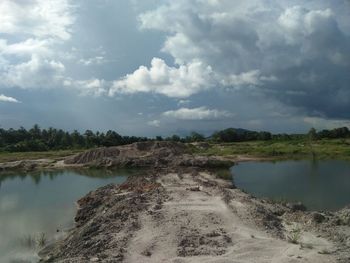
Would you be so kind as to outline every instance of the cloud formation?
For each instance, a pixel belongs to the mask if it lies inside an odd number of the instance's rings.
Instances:
[[[2,94],[0,94],[0,102],[8,102],[17,103],[21,102],[16,99],[12,97],[6,96]]]
[[[181,120],[214,120],[219,119],[228,118],[233,116],[234,115],[226,111],[222,111],[215,109],[209,109],[205,107],[199,107],[197,108],[181,108],[177,110],[173,110],[164,112],[162,116],[169,118],[173,118]]]
[[[150,126],[156,127],[160,127],[161,122],[159,121],[161,120],[151,120],[153,121],[149,121],[146,123]]]
[[[140,15],[141,28],[148,30],[156,30],[164,32],[167,36],[162,51],[171,55],[175,61],[175,67],[165,65],[163,61],[157,59],[150,69],[143,67],[115,83],[112,93],[156,92],[172,97],[187,97],[208,88],[220,86],[236,89],[252,87],[264,96],[272,97],[288,105],[302,109],[312,116],[338,117],[349,118],[350,96],[350,28],[346,25],[350,23],[349,8],[349,4],[345,1],[316,0],[305,2],[296,0],[292,1],[258,1],[254,0],[240,1],[208,1],[196,0],[192,1],[181,0],[177,1],[167,1],[156,9]],[[210,69],[210,73],[196,74],[194,86],[182,86],[192,80],[187,74],[180,84],[168,77],[168,72],[177,72],[177,68],[188,67],[194,60],[201,68]],[[160,71],[163,78],[157,78]],[[184,74],[173,74],[177,77]]]
[[[109,82],[102,79],[97,79],[97,78],[86,80],[75,80],[67,78],[66,78],[63,83],[64,87],[69,88],[78,89],[82,95],[98,97],[100,96],[107,95],[110,84]]]
[[[95,118],[88,125],[104,122],[96,114],[97,110],[109,112],[111,117],[104,121],[109,128],[115,122],[134,131],[137,125],[139,131],[161,125],[161,129],[177,129],[178,124],[185,124],[183,129],[189,128],[192,122],[179,120],[201,120],[216,119],[215,126],[225,127],[229,125],[275,129],[282,127],[301,130],[312,125],[324,126],[328,123],[345,123],[350,117],[350,4],[348,0],[245,0],[197,0],[129,1],[37,0],[1,0],[0,8],[0,94],[26,94],[26,104],[33,98],[32,119],[26,118],[27,122],[42,122],[35,107],[40,104],[43,111],[51,107],[56,108],[53,112],[61,112],[67,105],[66,94],[70,94],[71,105],[77,100],[86,107],[76,119],[82,122]],[[46,106],[45,94],[57,96],[59,103]],[[207,130],[208,121],[196,121],[191,128]],[[139,111],[148,119],[142,123],[130,121]],[[11,111],[11,105],[3,103],[2,107],[19,120],[15,124],[20,126],[22,121]],[[229,112],[237,112],[234,124],[228,123]],[[9,88],[26,89],[20,91],[8,92]],[[76,94],[86,95],[77,99]],[[137,28],[137,17],[141,29]],[[147,121],[156,119],[145,125]],[[112,98],[117,97],[118,103]],[[100,99],[95,97],[110,97]]]
[[[54,0],[50,1],[40,0],[23,1],[21,0],[4,0],[0,2],[0,61],[0,87],[37,88],[42,88],[55,86],[61,84],[65,67],[57,55],[58,51],[58,46],[70,39],[71,35],[70,28],[74,21],[72,13],[72,7],[67,0]]]
[[[13,35],[20,35],[25,34],[28,36],[32,36],[39,39],[45,39],[49,38],[67,40],[71,36],[69,28],[73,21],[70,10],[70,6],[68,0],[53,0],[49,1],[43,0],[31,0],[27,1],[19,0],[2,0],[0,4],[0,15],[1,33]]]
[[[206,66],[199,61],[192,61],[187,64],[180,65],[179,67],[169,67],[161,58],[153,58],[150,69],[144,66],[140,66],[136,71],[131,74],[127,75],[123,78],[114,82],[109,92],[110,96],[120,93],[125,94],[129,94],[141,92],[149,92],[156,93],[176,98],[184,98],[203,90],[207,89],[211,87],[213,73],[210,66]]]

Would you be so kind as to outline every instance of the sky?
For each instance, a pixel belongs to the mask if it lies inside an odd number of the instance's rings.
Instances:
[[[350,127],[350,0],[244,0],[75,0],[0,0],[0,127],[5,128],[31,127],[35,123],[44,128],[51,127],[83,131],[87,129],[103,131],[111,129],[125,135],[143,135],[148,136],[177,134],[184,135],[192,131],[208,134],[221,129],[231,127],[278,132],[304,132],[313,127],[319,129],[345,126]]]

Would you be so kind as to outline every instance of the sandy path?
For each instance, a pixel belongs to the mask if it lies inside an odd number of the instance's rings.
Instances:
[[[312,248],[302,250],[299,245],[289,243],[273,236],[257,226],[252,221],[249,212],[254,206],[251,200],[245,199],[243,194],[238,190],[228,189],[235,197],[228,200],[224,200],[221,188],[209,186],[211,178],[205,173],[198,175],[169,173],[160,177],[158,181],[165,189],[167,197],[159,199],[158,203],[150,210],[142,212],[140,216],[141,227],[134,234],[127,247],[124,262],[237,262],[248,263],[255,262],[268,263],[318,262],[316,263],[336,262],[332,256],[318,253],[323,250],[332,248],[332,244],[310,233],[303,232],[302,237],[303,242],[312,243]]]

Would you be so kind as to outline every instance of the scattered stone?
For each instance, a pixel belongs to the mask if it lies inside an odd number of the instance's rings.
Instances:
[[[151,257],[152,255],[152,254],[149,250],[145,250],[147,251],[142,252],[142,256],[143,255],[147,257]]]
[[[186,188],[186,190],[193,191],[200,191],[203,189],[199,186],[193,186],[195,187],[190,187]]]

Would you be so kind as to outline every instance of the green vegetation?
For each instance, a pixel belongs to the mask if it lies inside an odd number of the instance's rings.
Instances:
[[[186,137],[182,137],[175,135],[165,138],[158,136],[154,138],[127,136],[123,136],[114,131],[107,131],[106,133],[94,132],[88,130],[81,134],[77,131],[69,132],[52,128],[46,129],[41,129],[38,125],[34,125],[31,129],[27,130],[23,128],[17,129],[0,129],[0,162],[13,161],[24,159],[31,159],[48,158],[57,159],[90,148],[106,146],[107,147],[129,144],[135,142],[154,140],[162,141],[163,140],[190,143],[203,143],[207,146],[190,146],[191,152],[206,155],[232,156],[243,155],[247,155],[257,157],[267,157],[273,159],[294,159],[309,158],[318,159],[333,158],[350,159],[350,132],[348,128],[344,127],[331,130],[324,130],[317,132],[313,127],[307,134],[273,134],[264,131],[260,132],[231,128],[216,132],[210,136],[206,137],[194,131]]]
[[[298,228],[296,228],[292,230],[288,236],[287,234],[287,238],[288,242],[295,244],[299,244],[301,236],[301,230]]]
[[[4,130],[6,129],[0,129],[0,151],[5,152],[29,152],[27,151],[37,152],[55,150],[62,150],[83,149],[101,146],[111,146],[129,144],[135,142],[149,140],[146,137],[122,136],[114,131],[108,131],[104,133],[97,132],[95,133],[90,130],[85,131],[85,133],[81,134],[77,131],[67,132],[60,129],[58,130],[53,128],[45,129],[41,129],[38,125],[34,125],[31,129],[27,130],[22,127],[18,130],[12,129]]]
[[[209,143],[207,147],[199,147],[201,146],[192,147],[192,151],[198,154],[210,156],[212,155],[225,156],[231,156],[233,157],[239,155],[259,157],[264,157],[272,159],[307,159],[305,158],[314,159],[314,158],[321,159],[350,159],[350,139],[324,139],[311,141],[307,139],[300,139],[298,140],[290,140],[282,141],[278,140],[264,141],[238,142],[230,143]]]
[[[44,247],[47,243],[47,238],[45,233],[40,233],[32,235],[27,235],[20,239],[19,241],[19,245],[28,249],[40,249]]]
[[[38,248],[42,248],[46,245],[47,241],[47,238],[45,233],[41,233],[37,236],[36,243],[36,244]]]
[[[61,159],[61,158],[81,152],[83,150],[59,150],[55,151],[37,152],[10,152],[0,151],[0,163],[3,162],[8,162],[21,160],[28,159],[33,159],[31,160],[38,159],[46,158],[51,159]]]
[[[232,181],[232,174],[230,170],[228,169],[216,169],[212,171],[216,176],[217,178],[225,180]]]

